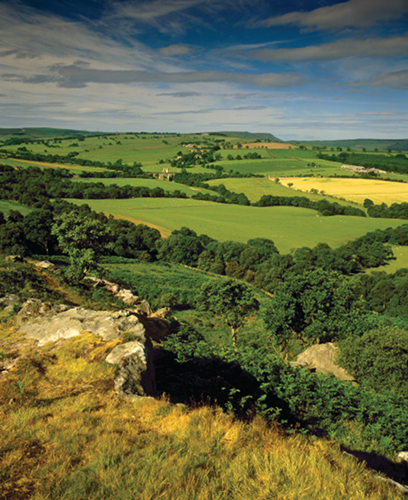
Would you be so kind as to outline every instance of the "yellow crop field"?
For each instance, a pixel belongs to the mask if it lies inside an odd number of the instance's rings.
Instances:
[[[299,178],[293,177],[287,178],[280,178],[282,184],[287,186],[291,182],[292,188],[304,192],[311,192],[312,189],[317,189],[318,192],[324,191],[325,194],[349,200],[363,205],[364,199],[369,198],[376,204],[386,203],[388,205],[396,203],[408,202],[408,183],[391,182],[387,181],[352,178],[327,178],[305,177]]]

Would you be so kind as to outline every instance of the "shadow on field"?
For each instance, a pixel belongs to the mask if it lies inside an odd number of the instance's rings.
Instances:
[[[162,349],[156,353],[155,359],[156,385],[158,394],[166,393],[172,403],[183,403],[187,405],[208,404],[217,404],[226,410],[233,411],[235,416],[242,420],[250,420],[255,414],[255,403],[264,393],[255,377],[234,362],[228,362],[216,357],[209,357],[191,358],[182,363],[178,362],[173,352]],[[288,405],[276,396],[271,394],[266,396],[265,403],[268,408],[276,408],[280,410],[280,416],[284,415],[291,424],[295,424],[295,419],[291,417]]]
[[[367,468],[385,475],[392,480],[404,485],[408,485],[408,464],[405,462],[401,463],[397,463],[389,460],[383,456],[374,453],[352,450],[345,447],[341,446],[342,451],[349,455],[351,455],[361,462],[365,462]]]

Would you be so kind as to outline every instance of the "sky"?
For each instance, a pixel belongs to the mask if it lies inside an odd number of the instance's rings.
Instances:
[[[269,132],[283,140],[320,140],[370,138],[408,138],[408,0],[188,0],[0,0],[0,128],[50,127],[109,132],[177,132],[181,133],[225,131]]]

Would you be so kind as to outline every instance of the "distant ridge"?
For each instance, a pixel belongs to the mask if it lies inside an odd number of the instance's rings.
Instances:
[[[408,139],[351,139],[349,140],[321,140],[323,141],[316,140],[298,141],[300,140],[286,141],[295,144],[311,144],[329,147],[337,147],[364,148],[372,150],[376,148],[380,150],[408,150]]]
[[[264,140],[269,140],[275,142],[283,142],[282,140],[273,135],[269,133],[254,133],[246,132],[222,131],[220,132],[216,132],[217,134],[221,134],[226,136],[229,137],[235,137],[239,138],[257,140],[255,139]]]
[[[36,138],[40,139],[44,138],[53,137],[51,138],[57,137],[74,136],[80,134],[85,136],[90,135],[94,135],[98,132],[92,132],[79,130],[69,129],[50,128],[44,127],[26,127],[22,128],[0,128],[0,138],[5,136],[26,139]]]

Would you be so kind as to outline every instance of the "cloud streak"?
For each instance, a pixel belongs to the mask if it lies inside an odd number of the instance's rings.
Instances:
[[[35,83],[56,82],[59,87],[72,88],[85,88],[89,83],[108,84],[157,83],[180,84],[224,82],[230,82],[258,87],[275,88],[288,88],[306,84],[308,80],[304,77],[296,73],[275,73],[255,74],[231,73],[216,71],[202,71],[176,72],[170,73],[132,70],[104,70],[92,69],[76,65],[56,65],[50,68],[52,75],[43,74],[26,77],[15,74],[6,74],[2,76],[3,80],[14,81],[20,81],[26,83]]]
[[[312,31],[317,30],[343,30],[346,28],[368,28],[387,21],[401,20],[408,15],[408,2],[405,0],[348,0],[350,1],[340,3],[330,6],[323,7],[307,12],[293,12],[285,14],[281,16],[272,17],[264,21],[257,23],[258,26],[270,27],[274,26],[293,25]]]
[[[250,50],[242,57],[263,61],[276,61],[291,62],[312,61],[316,60],[325,61],[357,56],[364,57],[374,57],[389,58],[406,56],[408,53],[408,35],[384,38],[380,37],[375,38],[361,39],[347,38],[338,40],[334,42],[318,45],[307,46],[299,48],[281,49],[268,49]]]

